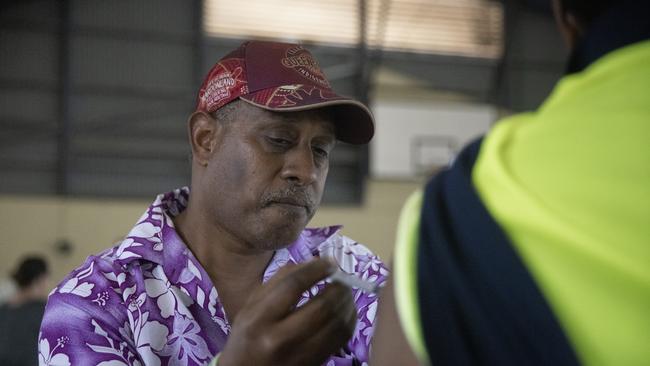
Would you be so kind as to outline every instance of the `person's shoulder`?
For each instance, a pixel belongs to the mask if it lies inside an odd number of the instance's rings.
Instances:
[[[55,299],[63,297],[69,297],[74,299],[83,300],[88,299],[103,302],[103,298],[108,297],[111,293],[119,295],[125,283],[130,275],[129,269],[119,261],[120,256],[119,249],[123,242],[118,242],[113,246],[97,254],[88,256],[82,264],[67,274],[55,288],[51,291],[48,299],[48,303],[52,303]]]
[[[129,296],[135,291],[138,270],[134,270],[134,266],[141,266],[141,263],[133,263],[127,266],[120,264],[116,259],[116,250],[114,246],[98,254],[89,256],[82,264],[68,274],[49,294],[41,325],[41,330],[45,337],[51,337],[54,333],[58,337],[64,333],[68,335],[90,329],[96,324],[103,324],[117,332],[117,327],[128,321]]]

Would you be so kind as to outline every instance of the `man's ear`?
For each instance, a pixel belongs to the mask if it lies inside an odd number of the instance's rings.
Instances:
[[[584,24],[573,14],[565,9],[564,8],[560,0],[555,0],[552,2],[554,15],[557,25],[569,49],[572,50],[578,41],[583,35],[585,31]]]
[[[221,133],[223,129],[222,125],[217,123],[209,114],[201,111],[196,111],[188,118],[188,134],[193,158],[200,166],[206,166],[216,146]]]

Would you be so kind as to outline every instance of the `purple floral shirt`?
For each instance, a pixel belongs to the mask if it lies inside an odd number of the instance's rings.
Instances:
[[[176,232],[171,218],[179,214],[187,205],[190,190],[183,188],[157,197],[125,239],[118,245],[95,256],[90,256],[83,265],[69,274],[50,294],[39,336],[39,365],[207,365],[225,345],[231,329],[217,292],[206,272]],[[337,233],[339,226],[314,229],[305,229],[295,243],[276,252],[263,277],[264,283],[287,263],[303,262],[319,256],[335,258],[343,270],[380,284],[384,282],[388,273],[383,263],[365,247]],[[376,295],[352,290],[358,313],[357,327],[345,351],[331,357],[324,365],[331,366],[367,364],[377,307]],[[324,286],[323,281],[302,295],[299,306],[320,292]]]

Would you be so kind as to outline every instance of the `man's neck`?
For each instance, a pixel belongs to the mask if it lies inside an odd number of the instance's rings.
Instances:
[[[208,220],[198,210],[198,206],[192,206],[191,202],[183,212],[173,219],[176,229],[187,245],[209,275],[230,320],[231,323],[251,292],[262,284],[262,280],[265,270],[274,254],[273,251],[254,249],[239,240],[229,233]]]
[[[12,306],[20,306],[27,303],[34,301],[45,301],[44,296],[38,291],[34,288],[28,288],[20,290],[9,299],[8,303]]]

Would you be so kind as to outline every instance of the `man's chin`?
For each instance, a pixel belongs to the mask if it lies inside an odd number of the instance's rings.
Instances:
[[[311,216],[305,208],[294,209],[294,207],[284,207],[284,205],[274,205],[264,209],[259,218],[258,224],[261,224],[261,232],[256,230],[259,233],[264,232],[263,237],[259,237],[257,248],[261,246],[269,250],[277,250],[288,246],[292,244],[297,240],[311,218]]]
[[[286,222],[281,225],[273,225],[271,229],[267,232],[267,236],[264,241],[264,246],[272,250],[280,249],[288,246],[294,243],[299,237],[306,225],[306,221],[304,224],[295,221],[293,222]]]

